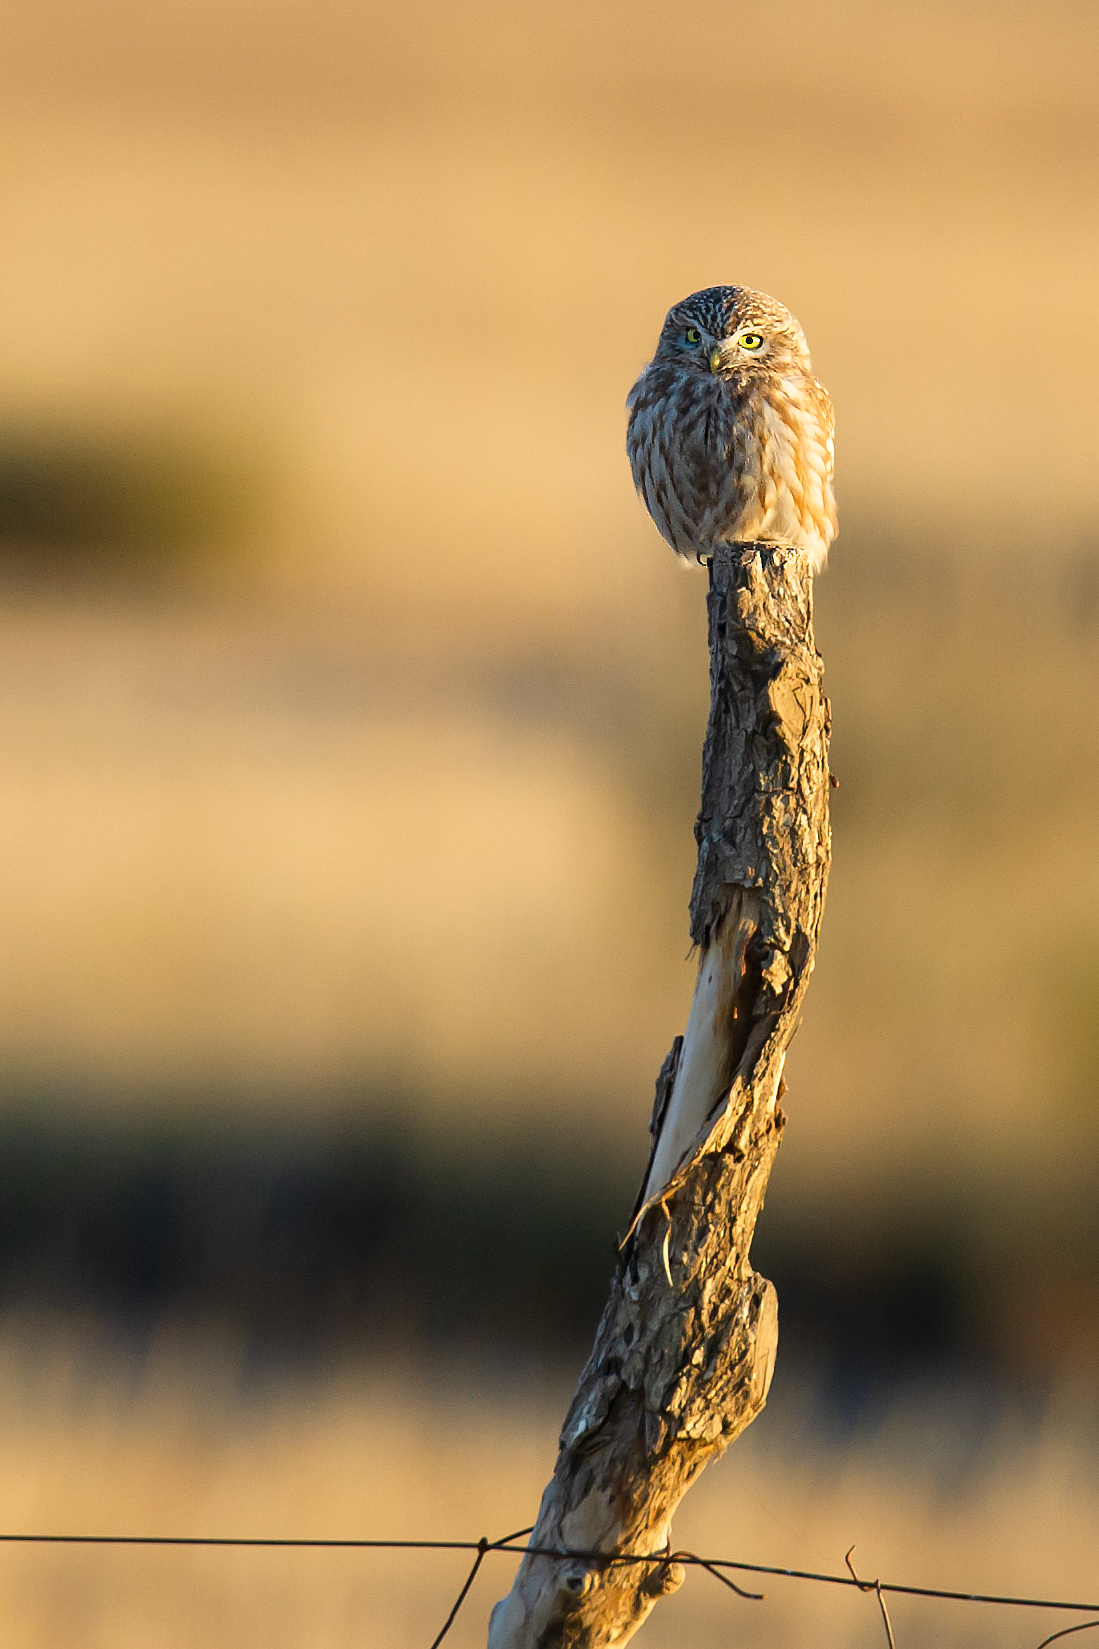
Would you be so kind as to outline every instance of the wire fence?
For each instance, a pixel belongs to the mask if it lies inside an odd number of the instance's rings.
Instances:
[[[1026,1609],[1086,1613],[1097,1617],[1065,1627],[1044,1638],[1037,1649],[1076,1633],[1099,1627],[1099,1603],[951,1590],[859,1577],[851,1561],[854,1546],[846,1553],[847,1574],[817,1572],[784,1566],[756,1564],[729,1558],[709,1558],[684,1550],[668,1550],[652,1553],[588,1551],[518,1544],[535,1531],[532,1525],[494,1540],[416,1540],[329,1538],[107,1535],[85,1534],[0,1533],[0,1544],[169,1547],[454,1551],[475,1552],[475,1559],[446,1619],[429,1649],[439,1649],[454,1623],[473,1586],[485,1557],[494,1554],[540,1557],[556,1561],[580,1559],[600,1568],[631,1565],[665,1569],[674,1564],[702,1569],[742,1599],[762,1603],[766,1595],[738,1586],[724,1570],[859,1589],[875,1595],[890,1649],[898,1649],[884,1594],[892,1594],[924,1599]]]

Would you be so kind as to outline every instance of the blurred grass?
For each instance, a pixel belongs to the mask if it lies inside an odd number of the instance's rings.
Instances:
[[[0,1526],[101,1526],[480,1534],[529,1519],[640,1166],[654,1076],[690,1001],[685,919],[707,682],[702,580],[676,569],[635,502],[622,450],[623,398],[672,299],[718,279],[774,290],[800,315],[837,406],[841,535],[816,601],[835,723],[834,871],[818,966],[788,1070],[790,1121],[755,1247],[783,1302],[782,1358],[768,1413],[688,1500],[675,1532],[686,1544],[835,1569],[853,1538],[864,1571],[994,1590],[1087,1591],[1096,1531],[1093,1386],[1099,1362],[1099,872],[1099,520],[1094,493],[1099,12],[1092,6],[832,4],[470,7],[117,0],[15,0],[0,22],[0,1191]],[[0,1615],[18,1645],[426,1643],[462,1578],[420,1560],[2,1552]],[[646,1641],[880,1642],[873,1600],[781,1589],[757,1611],[692,1581],[646,1628]],[[1034,1643],[1032,1622],[895,1605],[901,1643]],[[455,1645],[477,1641],[504,1573],[456,1628]]]
[[[392,1363],[343,1362],[321,1379],[245,1382],[229,1341],[187,1342],[166,1323],[137,1366],[91,1330],[8,1314],[0,1338],[0,1416],[4,1437],[0,1524],[5,1530],[123,1531],[460,1539],[517,1529],[534,1517],[570,1382],[567,1373],[514,1365],[480,1373],[455,1359],[434,1382]],[[779,1396],[737,1447],[696,1485],[675,1522],[676,1542],[703,1553],[836,1572],[852,1542],[857,1565],[869,1575],[967,1590],[1087,1596],[1099,1523],[1091,1411],[1066,1400],[1041,1414],[944,1389],[894,1403],[872,1434],[829,1445],[812,1431],[813,1389],[801,1387],[786,1404]],[[101,1644],[367,1645],[422,1646],[439,1630],[469,1566],[463,1554],[104,1550],[5,1548],[0,1565],[0,1599],[9,1643],[30,1649]],[[691,1574],[680,1593],[657,1609],[645,1631],[653,1645],[742,1640],[760,1644],[870,1645],[881,1640],[874,1600],[835,1588],[768,1579],[765,1604],[742,1603],[701,1574]],[[1065,1617],[898,1599],[889,1602],[899,1641],[908,1644],[1031,1646]],[[456,1624],[456,1645],[483,1643],[488,1609],[508,1585],[513,1559],[491,1558]]]
[[[62,1096],[6,1095],[0,1127],[0,1308],[32,1312],[44,1303],[142,1344],[167,1319],[211,1341],[221,1334],[254,1364],[317,1369],[341,1355],[396,1354],[429,1368],[437,1357],[582,1357],[592,1337],[644,1165],[644,1131],[621,1129],[594,1103],[588,1116],[528,1106],[510,1116],[454,1115],[429,1092],[379,1092],[364,1086],[327,1098],[328,1117],[310,1116],[310,1094],[281,1115],[250,1116],[232,1092],[152,1096],[149,1108],[111,1117]],[[778,1287],[782,1308],[782,1377],[813,1371],[848,1415],[870,1416],[898,1385],[977,1374],[1036,1399],[1060,1382],[1088,1380],[1099,1351],[1099,1236],[1094,1215],[1099,1177],[1087,1157],[1073,1167],[1037,1160],[1025,1176],[995,1162],[935,1174],[917,1159],[899,1182],[866,1170],[848,1195],[807,1194],[780,1170],[755,1242],[753,1261]]]
[[[46,1160],[64,1137],[134,1130],[134,1178],[169,1184],[220,1105],[237,1118],[245,1158],[276,1120],[314,1169],[335,1138],[375,1154],[394,1104],[422,1120],[346,1186],[369,1225],[385,1206],[400,1230],[436,1231],[463,1199],[470,1332],[490,1341],[521,1330],[495,1317],[483,1286],[506,1185],[526,1212],[511,1236],[550,1344],[587,1333],[642,1154],[653,1075],[685,1013],[692,979],[684,932],[705,692],[701,582],[668,567],[658,628],[642,605],[618,631],[579,627],[554,646],[433,630],[397,640],[315,610],[9,598],[1,610],[0,742],[6,774],[0,903],[11,942],[0,1019],[9,1108],[36,1092],[11,1167],[41,1126]],[[1099,1348],[1094,965],[1099,923],[1092,823],[1099,800],[1093,546],[1006,540],[985,557],[937,535],[855,520],[818,592],[818,624],[835,711],[835,867],[818,969],[788,1070],[790,1125],[758,1240],[758,1260],[782,1289],[785,1345],[876,1381],[962,1357],[1030,1381],[1094,1367]],[[373,1278],[391,1264],[371,1244],[331,1245],[325,1168],[295,1239],[332,1286],[316,1338],[374,1331]],[[406,1343],[430,1339],[430,1265],[420,1241],[403,1239]],[[269,1325],[300,1311],[287,1270],[261,1290]],[[594,1149],[618,1190],[611,1192],[569,1166]],[[194,1186],[212,1185],[219,1152],[238,1149],[214,1131]],[[546,1280],[558,1264],[578,1289],[572,1315]],[[247,1258],[225,1286],[248,1318]],[[83,1241],[75,1236],[54,1266],[78,1276]],[[563,1175],[581,1199],[567,1215],[550,1188]],[[1034,1232],[1059,1254],[1054,1279],[1035,1257]],[[191,1190],[191,1230],[220,1217]],[[396,1204],[381,1194],[381,1163],[397,1178]],[[201,1311],[201,1266],[188,1285],[189,1309]],[[261,1222],[247,1239],[261,1258],[271,1234]],[[1027,1325],[1039,1289],[1043,1329]],[[81,1195],[102,1198],[90,1168]],[[171,1113],[178,1129],[149,1144]]]
[[[492,640],[425,627],[412,641],[314,610],[46,603],[15,595],[1,608],[0,739],[6,775],[0,903],[13,950],[0,1012],[0,1048],[15,1083],[144,1090],[226,1079],[240,1091],[335,1091],[350,1073],[452,1092],[457,1103],[511,1107],[521,1094],[591,1094],[637,1118],[691,988],[684,919],[706,691],[701,581],[660,565],[659,601],[626,611],[616,628],[576,627],[553,646],[521,633]],[[854,521],[818,593],[818,623],[835,713],[835,869],[820,961],[792,1064],[796,1128],[826,1172],[926,1150],[948,1120],[953,1139],[1001,1155],[1015,1151],[1040,1102],[1049,1151],[1070,1150],[1073,1130],[1094,1128],[1094,965],[1099,909],[1091,841],[1099,768],[1094,683],[1099,635],[1086,595],[1098,565],[1090,545],[1003,543],[996,556],[965,558],[949,538]],[[444,991],[420,948],[428,931],[448,957]]]

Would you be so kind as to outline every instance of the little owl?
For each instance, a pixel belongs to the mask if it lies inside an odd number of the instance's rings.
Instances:
[[[813,573],[823,568],[837,525],[832,485],[834,463],[832,402],[812,372],[805,335],[791,313],[775,299],[746,287],[718,286],[695,293],[670,309],[654,356],[630,392],[627,448],[636,486],[661,534],[679,555],[701,561],[719,544],[759,543],[807,550]]]

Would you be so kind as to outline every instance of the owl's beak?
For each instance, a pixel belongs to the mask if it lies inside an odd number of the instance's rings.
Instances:
[[[724,363],[724,354],[721,346],[716,346],[710,351],[709,358],[710,371],[716,373]]]

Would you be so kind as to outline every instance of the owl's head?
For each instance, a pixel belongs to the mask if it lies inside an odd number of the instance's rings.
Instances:
[[[698,291],[672,307],[664,323],[654,360],[676,365],[705,376],[752,377],[758,374],[811,369],[806,339],[798,322],[783,305],[766,294],[745,287],[720,286]]]

